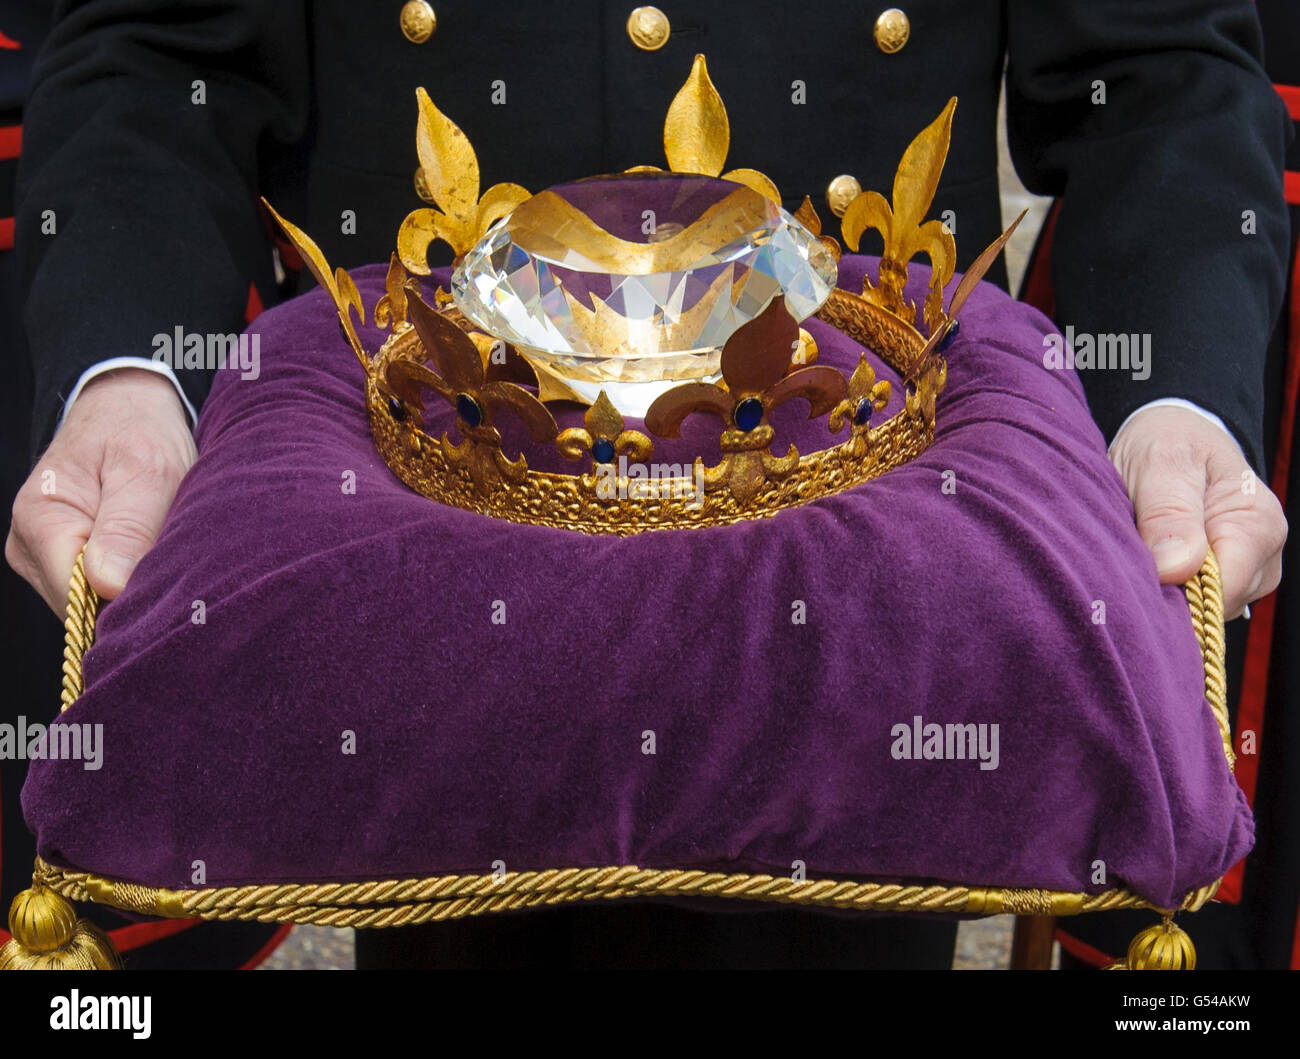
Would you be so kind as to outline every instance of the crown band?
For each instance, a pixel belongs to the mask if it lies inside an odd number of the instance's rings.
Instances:
[[[395,360],[423,361],[425,352],[415,331],[408,327],[391,336],[379,352],[367,386],[369,418],[377,449],[397,477],[409,487],[434,501],[500,519],[596,534],[630,535],[646,531],[708,527],[761,517],[857,486],[919,456],[934,441],[934,403],[946,380],[946,369],[939,360],[922,373],[900,412],[874,427],[851,426],[852,434],[840,444],[800,457],[790,472],[768,483],[755,498],[744,503],[727,487],[705,492],[702,501],[695,496],[696,479],[688,477],[660,480],[657,495],[636,499],[637,481],[619,476],[616,497],[602,500],[595,476],[529,471],[522,481],[485,492],[477,487],[466,469],[449,464],[439,440],[426,433],[412,416],[396,413],[379,382]],[[914,369],[926,339],[847,291],[836,290],[818,315],[873,350],[904,377]]]

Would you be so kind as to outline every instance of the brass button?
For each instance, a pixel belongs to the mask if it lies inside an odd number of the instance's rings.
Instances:
[[[642,6],[633,10],[629,16],[626,25],[627,34],[635,46],[644,51],[657,51],[666,44],[671,34],[671,27],[667,16],[658,8],[651,6]]]
[[[417,44],[425,43],[433,34],[437,26],[437,20],[434,10],[426,0],[409,0],[403,6],[400,13],[400,24],[401,30],[406,39]]]
[[[843,174],[833,179],[828,186],[826,194],[827,202],[832,213],[837,217],[843,217],[850,203],[861,194],[862,189],[859,181],[851,175]]]
[[[417,196],[424,202],[431,204],[435,201],[428,187],[422,168],[418,165],[414,172],[413,183]]]
[[[873,37],[878,48],[886,54],[893,54],[901,50],[910,38],[910,22],[905,12],[897,8],[892,8],[884,11],[879,15],[873,28]]]

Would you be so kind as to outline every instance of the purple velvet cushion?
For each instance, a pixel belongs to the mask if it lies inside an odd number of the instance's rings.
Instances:
[[[1125,885],[1162,906],[1220,875],[1251,846],[1252,823],[1202,696],[1202,665],[1181,590],[1161,587],[1075,376],[1042,367],[1045,318],[985,285],[967,303],[938,412],[939,440],[919,459],[859,488],[754,522],[615,539],[501,522],[427,501],[399,484],[373,449],[364,413],[360,372],[319,290],[260,317],[261,377],[222,373],[201,416],[198,463],[184,482],[157,545],[100,619],[98,641],[85,660],[86,691],[64,719],[105,725],[103,768],[89,772],[77,762],[33,762],[23,801],[44,858],[59,865],[153,885],[190,887],[193,861],[204,862],[207,885],[413,876],[624,864],[786,874],[801,860],[809,877],[901,879],[1094,891]],[[972,724],[998,727],[997,762],[897,758],[916,717],[924,724]],[[815,322],[822,362],[852,368],[858,346]],[[381,294],[382,267],[356,273],[368,306]],[[865,259],[846,258],[840,281],[859,290]],[[828,443],[824,422],[800,430],[804,449]]]

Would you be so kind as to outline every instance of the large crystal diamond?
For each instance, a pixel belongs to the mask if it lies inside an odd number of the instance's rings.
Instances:
[[[531,198],[495,226],[464,257],[453,275],[452,292],[461,311],[480,328],[515,345],[539,370],[585,400],[592,402],[603,388],[622,413],[641,418],[656,396],[685,381],[715,381],[719,376],[720,348],[738,327],[760,314],[776,295],[784,295],[790,312],[800,321],[816,312],[836,284],[837,265],[827,246],[777,204],[745,186],[714,178],[653,172],[640,172],[560,184]]]

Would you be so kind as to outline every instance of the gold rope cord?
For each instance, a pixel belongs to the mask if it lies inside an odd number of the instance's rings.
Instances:
[[[1122,908],[1160,909],[1125,888],[1094,895],[1029,888],[889,884],[830,880],[802,880],[744,873],[727,874],[677,869],[643,869],[632,865],[341,883],[275,884],[179,890],[150,887],[52,866],[37,858],[32,882],[72,900],[84,900],[158,917],[305,923],[358,928],[398,926],[579,901],[652,896],[701,897],[762,901],[867,911],[988,915],[1003,914],[1062,916]],[[1185,590],[1205,670],[1205,695],[1220,730],[1230,768],[1234,761],[1226,705],[1223,599],[1218,565],[1212,552]],[[86,581],[83,560],[79,557],[71,579],[67,614],[62,708],[69,706],[82,691],[81,660],[93,642],[99,599]],[[1218,880],[1188,894],[1179,908],[1190,911],[1200,908],[1217,891]]]
[[[727,898],[866,911],[992,915],[1005,913],[1061,916],[1121,908],[1157,908],[1128,890],[1114,890],[1095,895],[1027,888],[983,888],[960,886],[885,884],[828,880],[795,881],[785,877],[620,866],[507,873],[503,875],[461,875],[355,883],[287,884],[183,890],[152,888],[56,868],[39,860],[33,882],[72,900],[84,900],[166,918],[292,922],[359,928],[397,926],[578,901],[651,896]],[[1190,894],[1180,907],[1186,910],[1198,909],[1212,894],[1217,883]]]
[[[1186,584],[1185,591],[1194,630],[1201,649],[1205,675],[1205,697],[1219,728],[1229,769],[1235,769],[1235,756],[1227,703],[1225,618],[1220,569],[1212,549],[1197,576]]]
[[[67,709],[80,695],[83,689],[82,658],[94,642],[97,617],[100,603],[98,595],[88,584],[85,573],[84,551],[78,554],[71,576],[65,620],[65,644],[62,671],[61,712]]]

